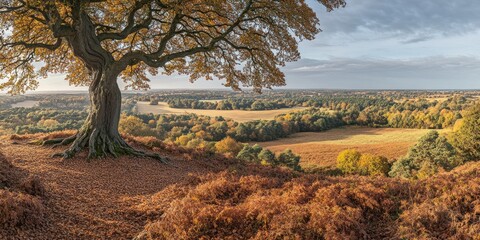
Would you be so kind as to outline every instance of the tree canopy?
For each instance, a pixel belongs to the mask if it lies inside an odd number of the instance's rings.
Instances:
[[[278,68],[287,62],[297,60],[299,56],[297,45],[299,40],[306,39],[311,40],[319,31],[319,21],[315,13],[304,0],[273,1],[269,0],[217,0],[213,1],[193,0],[142,0],[130,1],[108,0],[0,0],[0,79],[4,79],[0,89],[7,89],[11,94],[21,93],[38,87],[38,77],[45,77],[49,73],[66,73],[70,83],[74,85],[89,85],[93,81],[90,72],[108,65],[109,70],[122,77],[129,88],[140,89],[148,88],[148,75],[179,73],[189,75],[192,81],[203,77],[207,79],[214,77],[226,80],[225,86],[237,89],[243,86],[253,87],[257,92],[263,87],[270,87],[285,84],[284,75]],[[345,5],[344,0],[318,0],[328,11]],[[34,63],[39,63],[42,67],[35,67]]]

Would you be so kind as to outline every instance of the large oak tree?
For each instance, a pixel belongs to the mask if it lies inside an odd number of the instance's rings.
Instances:
[[[252,87],[256,90],[285,84],[284,75],[279,68],[287,62],[299,60],[298,41],[304,39],[311,40],[319,31],[319,21],[315,13],[304,0],[86,0],[0,0],[0,79],[4,79],[0,89],[7,89],[12,95],[37,88],[39,77],[46,77],[48,73],[66,73],[68,81],[74,85],[88,85],[91,105],[89,115],[83,126],[76,135],[63,140],[61,144],[72,144],[61,156],[68,158],[84,148],[89,147],[89,157],[124,154],[145,155],[128,146],[118,132],[121,103],[121,94],[117,81],[120,76],[128,87],[135,89],[147,89],[150,75],[179,73],[189,75],[192,81],[201,78],[210,79],[214,77],[225,80],[225,85],[234,89],[242,87]],[[317,0],[329,10],[345,5],[344,0]]]

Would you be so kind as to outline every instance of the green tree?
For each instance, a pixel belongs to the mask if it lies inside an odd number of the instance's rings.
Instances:
[[[390,172],[389,171],[389,176],[393,177],[412,178],[415,176],[416,167],[413,163],[412,159],[407,157],[403,157],[393,163]]]
[[[256,152],[254,148],[247,144],[245,144],[241,151],[238,153],[237,158],[247,161],[252,162],[259,162],[258,157],[258,153],[260,152]]]
[[[300,160],[300,156],[294,154],[290,149],[286,149],[281,153],[279,155],[277,161],[279,165],[285,166],[297,171],[301,170],[301,168],[299,164]]]
[[[416,145],[409,150],[408,157],[413,159],[413,164],[417,166],[421,166],[424,161],[429,161],[436,165],[440,166],[446,170],[450,170],[457,166],[461,164],[456,156],[455,148],[450,144],[444,136],[440,136],[437,131],[429,131],[426,135],[422,137]]]
[[[258,158],[263,165],[275,165],[276,163],[275,154],[271,151],[268,149],[264,149],[258,154]]]
[[[406,156],[395,162],[392,167],[389,175],[394,177],[413,178],[424,178],[437,173],[439,168],[450,170],[462,163],[456,155],[455,149],[453,147],[444,136],[440,136],[437,131],[431,131],[421,138],[418,143],[411,148]]]
[[[458,128],[458,130],[453,135],[452,143],[455,147],[459,154],[464,160],[469,161],[480,161],[480,104],[476,104],[467,111],[462,122]]]

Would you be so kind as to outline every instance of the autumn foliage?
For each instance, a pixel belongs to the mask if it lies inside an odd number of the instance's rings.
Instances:
[[[310,175],[297,176],[285,171],[273,170],[242,171],[235,173],[225,171],[219,173],[202,176],[193,176],[186,182],[171,186],[158,193],[139,207],[140,211],[148,212],[151,219],[138,239],[472,239],[479,236],[480,224],[478,217],[480,206],[480,164],[471,164],[447,174],[441,174],[426,180],[410,181],[380,177],[325,177]]]
[[[339,153],[337,160],[337,168],[341,171],[346,174],[357,174],[361,175],[382,176],[386,176],[390,170],[390,165],[387,158],[384,157],[366,153],[367,154],[363,154],[353,149],[348,149]]]
[[[478,220],[480,205],[480,162],[471,162],[447,172],[437,174],[429,178],[418,180],[409,180],[379,176],[347,176],[329,177],[323,174],[307,174],[285,168],[267,166],[216,156],[201,155],[198,150],[181,148],[175,145],[166,144],[152,137],[141,137],[123,136],[134,146],[142,146],[174,156],[191,157],[186,161],[201,161],[216,166],[216,170],[199,172],[188,176],[156,193],[146,195],[143,201],[129,209],[146,226],[138,234],[137,239],[476,239],[480,230],[480,224]],[[0,221],[4,231],[27,227],[32,228],[41,227],[47,208],[43,204],[47,194],[38,178],[30,177],[3,160],[0,170],[0,180],[4,189],[0,190]],[[365,161],[376,157],[361,153],[356,166],[363,166]],[[25,138],[20,144],[27,142],[29,136],[18,136],[13,139]]]
[[[37,177],[29,176],[14,166],[9,162],[0,154],[0,236],[8,235],[17,228],[30,227],[36,227],[42,222],[45,209],[42,200],[45,193],[43,185]]]

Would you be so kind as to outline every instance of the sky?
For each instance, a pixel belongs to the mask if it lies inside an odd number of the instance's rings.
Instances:
[[[287,86],[281,88],[360,89],[480,89],[480,16],[480,4],[474,0],[390,0],[386,1],[370,0],[348,0],[345,8],[327,13],[324,7],[313,0],[306,0],[316,11],[321,23],[320,27],[323,31],[312,41],[305,41],[300,43],[301,60],[288,64],[282,69],[286,75]],[[204,89],[213,88],[222,88],[222,80],[207,81],[202,79],[192,84],[185,76],[159,76],[151,78],[151,89],[192,88]],[[42,80],[38,89],[42,91],[59,90],[81,90],[85,88],[69,86],[62,75],[51,75],[48,79]]]

